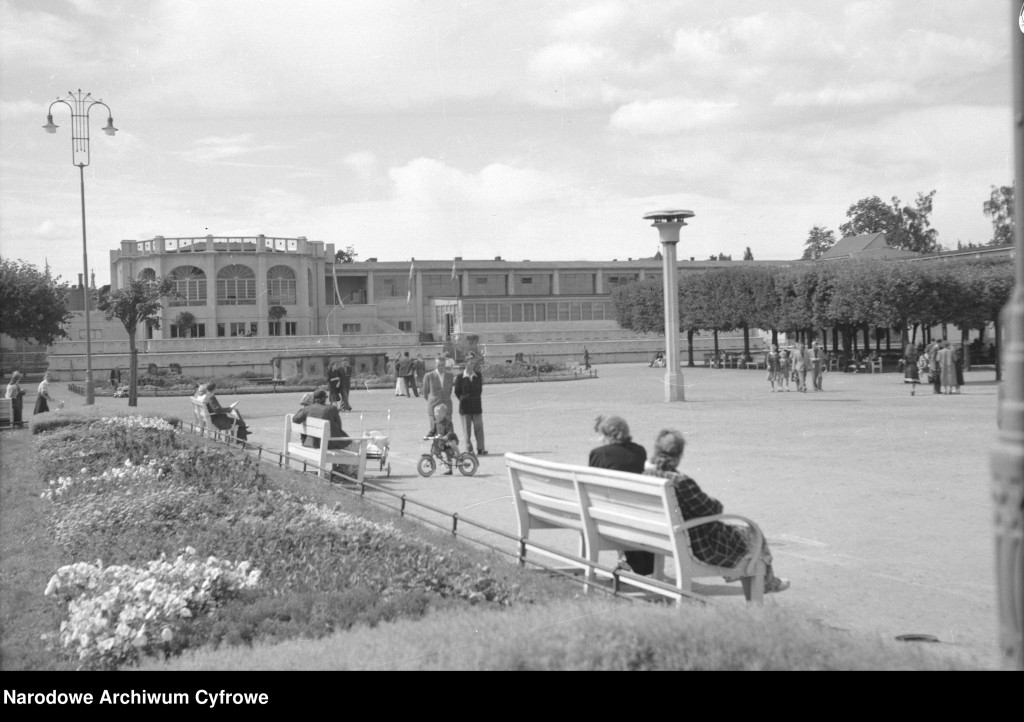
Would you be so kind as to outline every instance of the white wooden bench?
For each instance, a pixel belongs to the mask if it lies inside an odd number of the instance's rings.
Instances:
[[[0,425],[13,427],[14,418],[13,417],[13,399],[0,398]]]
[[[216,438],[220,439],[223,435],[233,440],[237,439],[238,423],[236,418],[232,416],[232,424],[230,428],[225,430],[219,429],[213,422],[211,416],[204,400],[198,399],[193,397],[189,399],[191,403],[193,413],[194,425],[198,427],[203,435],[208,431]]]
[[[694,595],[692,581],[699,578],[737,576],[739,570],[705,564],[692,556],[688,529],[712,522],[734,520],[747,524],[753,531],[753,545],[759,550],[764,538],[760,528],[752,521],[739,515],[723,514],[686,521],[682,518],[671,481],[657,477],[540,460],[511,453],[505,455],[517,511],[522,560],[527,548],[557,559],[573,568],[582,568],[588,580],[615,576],[598,562],[601,551],[648,551],[655,555],[655,573],[650,578],[622,572],[618,575],[629,585],[650,593],[671,598],[679,602]],[[573,530],[582,536],[578,558],[529,541],[531,531],[555,528]],[[763,599],[765,567],[755,552],[756,562],[743,571],[743,587],[747,600],[760,603]],[[666,560],[673,571],[671,579],[665,577]]]
[[[362,483],[365,473],[367,448],[371,438],[331,437],[330,423],[327,419],[306,418],[304,423],[293,423],[293,413],[284,416],[284,439],[283,446],[284,462],[286,467],[291,459],[309,462],[316,467],[320,478],[336,475],[357,483]],[[334,464],[353,466],[357,468],[355,476],[332,470]],[[329,441],[341,439],[351,442],[346,449],[329,449]],[[319,439],[319,448],[304,446],[301,441],[302,435]]]

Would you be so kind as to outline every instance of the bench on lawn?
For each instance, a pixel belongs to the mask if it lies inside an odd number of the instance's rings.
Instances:
[[[238,423],[236,418],[232,417],[232,425],[229,429],[223,430],[218,428],[213,422],[207,406],[204,400],[193,397],[189,399],[191,403],[193,413],[194,425],[198,427],[204,436],[206,431],[210,431],[212,436],[219,439],[224,434],[232,440],[237,440]]]
[[[319,478],[330,477],[334,474],[357,483],[362,483],[365,473],[367,448],[371,438],[331,437],[330,420],[307,417],[303,423],[293,423],[293,413],[284,416],[284,462],[286,467],[290,459],[309,462],[317,468]],[[331,472],[334,464],[353,466],[358,469],[354,476],[337,471]],[[352,442],[346,449],[330,449],[328,443],[333,440],[346,440]],[[319,448],[304,446],[301,441],[302,435],[319,439]]]
[[[11,426],[13,427],[13,399],[0,398],[0,425]]]
[[[739,515],[723,514],[686,521],[681,515],[672,483],[663,478],[541,460],[508,452],[505,456],[517,512],[521,548],[519,561],[524,562],[527,549],[556,559],[575,570],[582,570],[589,582],[613,575],[598,563],[601,551],[648,551],[655,554],[655,573],[650,578],[622,572],[619,576],[624,582],[645,592],[669,597],[679,602],[693,596],[692,579],[735,575],[737,570],[705,564],[692,556],[688,530],[710,522],[736,520],[751,527],[756,548],[763,543],[763,533],[753,521]],[[529,539],[532,530],[565,529],[577,532],[580,538],[580,554],[576,556],[537,544]],[[756,561],[741,580],[748,601],[762,602],[766,567],[754,553]],[[673,573],[670,579],[664,575],[667,561]]]

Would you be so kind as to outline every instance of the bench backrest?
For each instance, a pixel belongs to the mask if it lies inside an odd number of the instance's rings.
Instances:
[[[285,419],[285,448],[289,444],[301,444],[301,435],[322,440],[320,446],[326,450],[326,444],[322,443],[323,439],[331,439],[330,420],[307,417],[303,423],[294,423],[292,414],[286,414]]]
[[[687,535],[683,527],[684,521],[680,513],[671,481],[657,477],[587,467],[576,471],[575,481],[584,521],[584,532],[588,547],[598,551],[605,549],[628,549],[649,551],[661,555],[676,556],[687,553]]]
[[[578,494],[574,484],[574,468],[568,465],[536,459],[508,452],[505,457],[516,507],[520,538],[528,537],[530,529],[562,528],[575,529],[583,533],[583,524]]]
[[[190,398],[193,412],[194,421],[198,426],[213,428],[212,422],[210,418],[209,412],[203,399]]]

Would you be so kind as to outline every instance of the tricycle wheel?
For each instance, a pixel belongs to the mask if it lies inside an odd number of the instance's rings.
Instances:
[[[432,475],[436,469],[436,464],[433,458],[427,455],[422,455],[418,464],[418,471],[421,476],[428,477]]]
[[[460,473],[466,476],[471,476],[476,473],[478,466],[478,460],[475,455],[468,453],[464,453],[459,456],[457,463]]]

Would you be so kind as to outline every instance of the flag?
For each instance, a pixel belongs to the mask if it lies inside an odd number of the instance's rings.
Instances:
[[[411,305],[411,295],[414,279],[414,259],[410,265],[409,277],[408,280],[407,301],[407,305]]]
[[[451,280],[454,281],[456,280],[456,263],[453,259],[452,273],[451,276]]]

